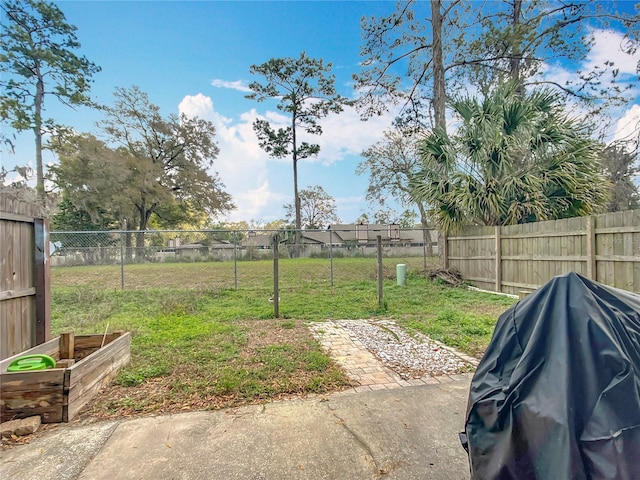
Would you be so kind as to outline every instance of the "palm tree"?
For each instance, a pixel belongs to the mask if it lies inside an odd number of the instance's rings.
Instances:
[[[593,214],[602,209],[606,203],[610,186],[600,172],[598,143],[587,137],[582,123],[566,114],[557,93],[547,89],[530,92],[520,92],[516,83],[505,83],[497,87],[482,100],[468,97],[453,101],[451,105],[460,121],[456,134],[449,136],[442,130],[436,129],[424,139],[419,150],[424,169],[412,179],[412,196],[433,206],[430,213],[439,228],[446,232],[455,231],[468,224],[494,225],[508,225]]]

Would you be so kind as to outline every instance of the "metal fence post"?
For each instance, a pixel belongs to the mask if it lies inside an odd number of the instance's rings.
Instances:
[[[279,267],[278,263],[279,259],[279,238],[276,233],[273,238],[273,266],[274,270],[273,275],[274,287],[273,298],[274,310],[274,314],[275,318],[279,318]]]
[[[124,234],[121,230],[120,235],[120,255],[121,277],[121,288],[124,292],[124,284],[125,286],[124,279],[124,244],[123,240]]]
[[[50,288],[51,284],[49,238],[49,220],[42,218],[34,218],[33,221],[34,242],[33,263],[35,295],[35,331],[32,335],[32,340],[35,335],[35,344],[42,344],[51,339],[51,292]]]
[[[333,242],[332,235],[332,230],[330,229],[329,228],[330,238],[329,248],[330,252],[330,285],[334,287],[334,280],[333,265],[332,246]]]
[[[238,288],[238,282],[237,261],[237,232],[235,229],[233,233],[234,245],[234,287],[236,291]]]
[[[383,271],[382,252],[382,248],[381,235],[376,236],[377,248],[377,265],[378,287],[378,299],[379,307],[382,308],[383,306]]]

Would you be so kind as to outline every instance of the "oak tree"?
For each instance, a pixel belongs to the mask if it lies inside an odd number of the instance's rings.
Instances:
[[[135,86],[129,88],[117,88],[114,94],[116,99],[113,106],[105,108],[105,119],[99,123],[111,144],[126,152],[128,159],[126,171],[131,201],[136,213],[136,227],[140,230],[146,230],[150,216],[161,209],[176,205],[183,209],[192,209],[214,217],[235,207],[230,195],[224,191],[224,186],[217,173],[210,171],[218,152],[218,147],[215,142],[215,129],[212,123],[204,119],[172,114],[163,118],[158,107],[151,103],[146,93]]]
[[[299,194],[300,201],[301,221],[303,228],[308,229],[321,229],[332,223],[339,223],[340,221],[337,215],[337,208],[335,199],[331,196],[320,186],[309,186],[305,189],[302,189]],[[289,222],[295,218],[295,209],[293,204],[288,204],[284,206],[286,213],[286,217]]]
[[[356,171],[357,175],[368,174],[369,178],[369,184],[366,195],[367,201],[383,206],[388,195],[398,200],[404,207],[415,206],[418,210],[428,256],[432,254],[430,234],[427,229],[429,224],[428,205],[412,196],[411,178],[422,169],[422,163],[418,154],[419,137],[396,130],[384,132],[384,138],[362,152],[363,161],[358,165]]]
[[[78,209],[84,210],[95,217],[101,210],[114,218],[123,230],[147,230],[153,215],[154,225],[166,228],[196,220],[201,223],[233,208],[233,203],[217,174],[209,171],[218,152],[214,139],[215,130],[211,123],[202,119],[173,115],[163,118],[158,108],[149,101],[148,96],[137,87],[128,89],[118,88],[115,93],[116,100],[113,106],[106,108],[105,119],[99,123],[107,141],[100,140],[89,134],[75,134],[56,137],[52,143],[59,158],[59,164],[52,167],[53,179]],[[136,245],[140,250],[144,245],[144,235],[136,235]]]
[[[638,157],[631,152],[628,145],[623,142],[615,142],[603,149],[601,157],[604,173],[612,187],[609,202],[607,206],[607,211],[612,212],[640,208],[640,187],[637,183],[638,178],[640,178],[640,162],[638,162]]]

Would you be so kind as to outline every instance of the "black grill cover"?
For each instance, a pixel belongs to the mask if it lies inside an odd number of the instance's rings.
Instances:
[[[487,351],[479,365],[471,383],[465,428],[468,443],[472,479],[640,479],[640,296],[605,286],[572,272],[553,279],[500,316]]]

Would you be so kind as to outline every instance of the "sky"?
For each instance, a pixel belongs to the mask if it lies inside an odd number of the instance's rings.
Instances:
[[[361,39],[360,19],[364,16],[388,15],[396,8],[393,1],[115,1],[56,1],[69,22],[76,26],[82,54],[103,69],[93,78],[92,95],[99,103],[112,104],[114,88],[137,86],[149,95],[150,101],[159,106],[163,115],[181,112],[211,120],[216,128],[216,139],[221,151],[213,165],[238,207],[222,220],[232,221],[249,220],[264,223],[285,217],[283,205],[293,200],[293,173],[290,159],[271,159],[260,148],[251,124],[257,118],[265,118],[279,125],[286,119],[275,108],[275,102],[257,102],[244,98],[253,79],[248,67],[279,57],[298,57],[300,52],[332,63],[338,92],[350,98],[356,98],[351,75],[359,71]],[[378,208],[366,203],[367,175],[357,176],[355,172],[362,151],[379,140],[393,120],[394,112],[363,122],[352,107],[338,115],[332,115],[321,121],[323,136],[311,138],[321,146],[319,157],[299,162],[299,188],[319,185],[336,200],[338,215],[343,222],[354,222],[364,211],[370,214]],[[583,68],[614,57],[622,73],[634,73],[640,55],[623,55],[619,50],[619,34],[596,31],[597,42]],[[80,131],[95,132],[100,113],[85,108],[69,109],[48,100],[45,107],[49,116]],[[33,165],[34,152],[32,134],[19,134],[14,153],[1,151],[1,163],[9,169],[16,165]],[[609,139],[620,138],[633,131],[640,116],[640,98],[638,94],[635,102],[616,113],[619,120],[609,134]],[[559,79],[572,74],[560,66],[549,66],[548,75]],[[49,152],[44,161],[56,161]]]

